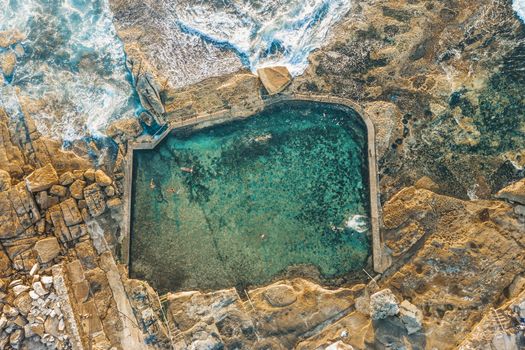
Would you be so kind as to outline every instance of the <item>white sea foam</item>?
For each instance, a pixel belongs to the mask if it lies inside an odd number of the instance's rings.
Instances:
[[[345,222],[346,227],[354,230],[360,233],[366,232],[369,228],[369,225],[367,217],[362,215],[353,215],[348,218],[348,219],[346,223]]]
[[[21,111],[20,101],[30,99],[39,105],[31,113],[40,132],[48,136],[71,140],[80,138],[88,134],[95,135],[100,134],[111,120],[132,112],[139,106],[133,97],[133,91],[126,68],[123,46],[116,34],[112,21],[112,17],[107,1],[77,1],[73,0],[57,1],[34,0],[30,1],[0,0],[0,31],[11,31],[15,30],[24,34],[26,38],[18,49],[17,63],[13,76],[4,78],[4,82],[0,86],[0,106],[7,110],[12,118],[20,117]],[[4,53],[16,49],[10,46]]]
[[[513,8],[516,12],[522,21],[525,22],[525,0],[513,0]]]
[[[351,1],[345,0],[272,0],[268,1],[258,0],[195,1],[188,2],[180,0],[175,7],[179,23],[187,32],[200,36],[219,45],[225,45],[234,49],[242,56],[248,59],[250,67],[253,71],[260,67],[272,65],[286,65],[293,75],[301,74],[307,66],[307,59],[310,52],[322,45],[327,36],[330,29],[350,10]]]

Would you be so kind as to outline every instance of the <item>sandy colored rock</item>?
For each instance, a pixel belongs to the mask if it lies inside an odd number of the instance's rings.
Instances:
[[[83,191],[86,185],[86,182],[82,180],[78,179],[73,182],[69,188],[71,196],[76,199],[80,200],[84,198],[84,196]]]
[[[95,180],[97,184],[103,187],[111,185],[112,181],[112,180],[103,170],[99,169],[95,171]]]
[[[25,35],[22,33],[16,30],[7,30],[9,31],[4,31],[0,32],[0,47],[2,48],[6,48],[11,45],[15,44],[17,42],[25,39]]]
[[[68,226],[76,225],[82,222],[82,217],[76,202],[73,198],[70,198],[60,203],[60,208],[61,208],[65,223]]]
[[[16,56],[14,52],[10,51],[4,54],[5,55],[0,56],[1,68],[4,74],[4,75],[8,76],[12,75],[16,64]]]
[[[292,78],[286,66],[275,66],[273,67],[267,67],[258,69],[257,73],[262,83],[270,95],[274,95],[279,93],[283,91],[291,82]]]
[[[143,130],[142,126],[137,118],[124,118],[116,121],[111,124],[106,130],[106,134],[111,137],[114,138],[119,135],[125,135],[132,138],[137,137],[142,134]]]
[[[87,181],[92,182],[96,181],[95,180],[95,169],[90,168],[84,172],[84,177]]]
[[[60,251],[60,246],[56,237],[49,237],[38,241],[37,242],[34,247],[38,257],[39,262],[44,264],[49,262],[59,255]]]
[[[10,189],[11,187],[11,177],[9,173],[7,171],[3,170],[0,169],[0,191],[5,191]]]
[[[297,298],[294,291],[290,286],[286,285],[276,285],[272,286],[264,293],[265,297],[269,304],[276,307],[284,307],[289,305],[295,302]]]
[[[72,172],[69,171],[64,173],[59,177],[59,181],[60,185],[64,186],[68,186],[74,182],[75,181],[75,177]]]
[[[122,206],[122,202],[120,198],[112,198],[107,201],[107,207],[110,209],[116,209]]]
[[[506,187],[499,191],[496,195],[497,198],[505,199],[510,201],[519,203],[525,205],[525,179],[516,182]]]
[[[439,190],[439,186],[429,177],[425,176],[421,178],[415,183],[415,187],[418,189],[425,189],[430,191],[435,192]]]
[[[52,186],[58,184],[59,179],[57,174],[54,168],[50,163],[45,166],[37,169],[32,173],[25,179],[27,187],[31,192],[37,192],[49,189]]]
[[[100,216],[105,210],[106,206],[105,196],[98,184],[93,184],[88,186],[84,190],[84,197],[88,206],[90,214],[94,217]]]
[[[53,195],[60,197],[65,197],[67,193],[67,188],[63,186],[59,185],[54,185],[50,188],[49,192],[52,196]]]

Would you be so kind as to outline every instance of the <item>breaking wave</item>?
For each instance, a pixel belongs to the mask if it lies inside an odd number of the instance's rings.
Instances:
[[[26,1],[22,0],[0,0],[0,31],[7,35],[19,35],[23,40],[0,49],[0,60],[8,55],[16,55],[16,63],[13,72],[7,69],[2,72],[4,77],[0,77],[0,107],[5,109],[12,118],[20,117],[23,112],[28,112],[35,121],[39,131],[45,135],[66,140],[75,140],[89,134],[96,135],[102,132],[110,120],[132,113],[141,107],[134,94],[130,75],[126,67],[123,46],[116,34],[107,1],[103,0],[88,1],[78,0],[53,1],[39,0]]]
[[[525,22],[525,0],[513,0],[513,8],[522,21]]]
[[[250,0],[196,1],[180,1],[175,7],[178,23],[184,32],[197,36],[218,46],[235,50],[244,64],[249,66],[253,72],[258,68],[273,65],[286,65],[293,75],[299,75],[304,71],[308,63],[307,59],[310,52],[322,45],[333,25],[337,22],[350,10],[351,1],[345,0]]]

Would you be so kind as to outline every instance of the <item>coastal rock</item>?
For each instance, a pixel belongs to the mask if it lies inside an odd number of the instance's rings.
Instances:
[[[354,349],[351,345],[345,344],[345,343],[341,341],[338,341],[334,343],[325,348],[325,350],[354,350]]]
[[[421,311],[415,306],[405,299],[399,306],[399,316],[401,320],[405,326],[409,335],[418,332],[422,327],[422,322],[423,316]]]
[[[59,181],[60,185],[65,186],[67,186],[71,184],[75,181],[75,177],[72,172],[69,171],[64,173],[59,177]]]
[[[84,177],[87,181],[92,182],[96,181],[95,180],[95,169],[89,168],[91,169],[87,169],[84,173]]]
[[[120,135],[125,135],[128,137],[135,138],[142,134],[143,130],[142,126],[137,118],[124,118],[116,121],[109,126],[106,130],[106,134],[110,137],[114,138]]]
[[[87,186],[84,190],[84,196],[89,209],[90,214],[94,217],[98,217],[105,211],[106,207],[106,203],[104,194],[98,184],[94,184]]]
[[[258,69],[257,73],[262,83],[268,92],[269,95],[273,95],[277,94],[281,92],[292,82],[292,78],[286,66],[275,66],[273,67],[267,67]]]
[[[153,114],[157,116],[161,116],[165,111],[163,103],[161,101],[160,95],[159,93],[160,89],[152,75],[149,72],[144,74],[140,74],[137,79],[136,89],[139,96],[141,102],[143,106],[147,109]]]
[[[122,204],[122,202],[120,198],[112,198],[107,201],[107,207],[110,209],[115,209],[119,208]]]
[[[496,196],[498,198],[507,200],[525,205],[525,179],[516,182],[504,188],[497,193]]]
[[[60,207],[62,212],[65,223],[68,226],[76,225],[82,222],[82,217],[80,212],[77,206],[75,199],[70,198],[60,203]]]
[[[58,184],[59,181],[58,176],[54,168],[51,164],[47,164],[47,165],[41,168],[37,169],[32,173],[25,179],[27,187],[31,192],[37,192],[46,190],[50,188],[54,185]]]
[[[395,296],[390,289],[387,288],[375,293],[370,296],[370,315],[373,320],[378,320],[397,315],[399,312],[399,307],[398,302]]]
[[[49,192],[52,196],[53,195],[60,197],[65,197],[67,193],[67,188],[63,186],[59,185],[54,185],[50,188]]]
[[[78,179],[73,182],[69,188],[71,196],[76,199],[80,200],[84,198],[84,196],[83,191],[86,185],[86,182],[82,180]]]
[[[0,192],[3,191],[9,190],[11,187],[11,177],[9,173],[7,171],[3,170],[0,169]]]
[[[290,305],[295,302],[297,298],[294,291],[290,286],[286,285],[276,285],[271,287],[263,293],[269,304],[275,307],[284,307]]]
[[[34,249],[36,252],[40,263],[44,264],[49,262],[59,255],[60,251],[60,246],[56,237],[49,237],[40,240],[35,243]]]
[[[14,52],[10,51],[8,52],[2,56],[0,56],[1,68],[5,76],[9,76],[12,75],[16,64],[16,56]]]
[[[16,43],[25,39],[25,35],[21,32],[17,30],[7,30],[9,31],[4,31],[0,32],[0,47],[2,48],[6,48]]]
[[[103,170],[99,169],[95,171],[95,180],[97,184],[103,187],[111,185],[112,181],[112,180]]]

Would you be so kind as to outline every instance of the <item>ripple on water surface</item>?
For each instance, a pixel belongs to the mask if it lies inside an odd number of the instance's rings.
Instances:
[[[134,161],[134,180],[132,197],[131,276],[146,279],[161,290],[213,289],[267,283],[293,265],[315,265],[325,279],[344,275],[363,266],[369,254],[366,219],[369,214],[367,181],[366,130],[359,117],[348,109],[319,104],[294,102],[278,105],[246,120],[215,126],[191,133],[179,131],[167,138],[154,151],[136,151]]]
[[[20,117],[22,113],[21,104],[30,99],[31,103],[26,102],[25,111],[29,111],[36,122],[37,128],[45,135],[72,140],[80,138],[87,134],[96,134],[103,131],[110,120],[140,110],[140,104],[134,94],[130,75],[126,67],[123,46],[115,32],[107,0],[67,0],[61,1],[27,0],[0,0],[0,31],[9,34],[18,33],[23,39],[18,43],[0,49],[0,55],[16,55],[15,69],[11,72],[3,71],[4,79],[0,79],[0,108],[5,108],[12,118]]]

